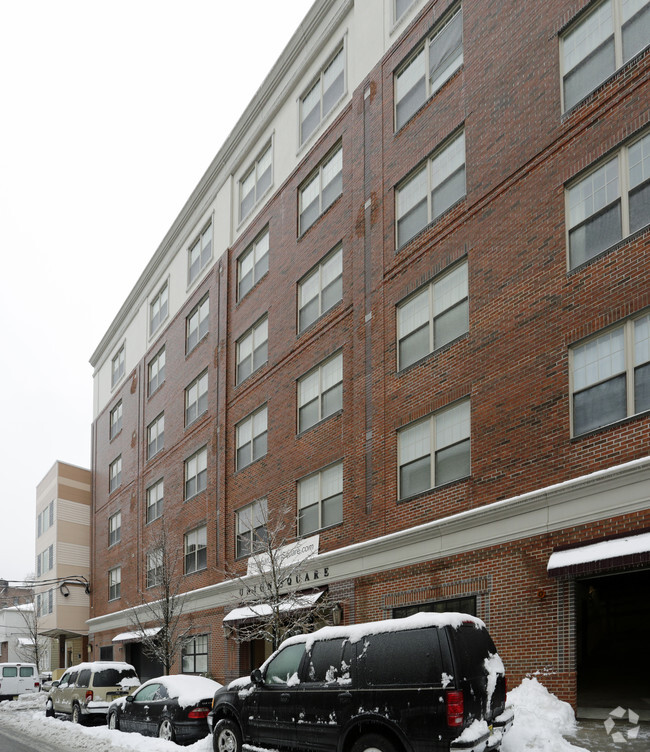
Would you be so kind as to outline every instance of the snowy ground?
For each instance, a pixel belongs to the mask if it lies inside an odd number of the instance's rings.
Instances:
[[[551,694],[535,679],[525,679],[520,686],[509,692],[508,699],[515,709],[515,723],[503,741],[502,752],[608,752],[612,750],[644,752],[650,748],[650,729],[642,726],[638,738],[627,738],[616,743],[612,738],[615,731],[608,733],[602,724],[592,725],[588,730],[577,725],[571,707]],[[34,742],[43,749],[61,748],[69,752],[169,752],[180,749],[176,744],[135,734],[109,730],[106,726],[92,727],[77,726],[68,721],[45,717],[44,710],[46,694],[22,695],[18,700],[0,702],[0,728],[28,742]],[[193,752],[212,752],[212,743],[209,737],[183,749]],[[625,735],[632,729],[626,726],[616,726]]]

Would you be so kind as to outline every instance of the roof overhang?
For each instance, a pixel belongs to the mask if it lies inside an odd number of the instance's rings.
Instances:
[[[253,605],[235,608],[226,614],[223,619],[224,623],[234,624],[252,621],[266,617],[273,613],[273,606],[268,603],[259,603]],[[288,613],[298,610],[304,610],[313,606],[323,595],[324,590],[318,592],[303,594],[285,598],[279,605],[279,612]]]
[[[77,631],[54,627],[50,629],[45,629],[40,632],[41,635],[52,638],[63,637],[67,639],[72,639],[89,635],[87,631]]]
[[[558,548],[551,554],[547,566],[548,576],[557,577],[574,577],[582,575],[591,575],[626,568],[634,568],[650,564],[650,532],[644,532],[639,534],[619,536],[585,544],[580,546]]]
[[[120,642],[124,643],[133,642],[140,642],[144,639],[155,635],[161,631],[161,627],[156,627],[154,628],[147,628],[142,630],[138,630],[120,633],[112,638],[112,643]]]

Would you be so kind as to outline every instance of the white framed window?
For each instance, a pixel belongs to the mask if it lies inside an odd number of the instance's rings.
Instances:
[[[110,516],[108,521],[109,535],[108,546],[110,547],[121,541],[121,511],[118,512]]]
[[[237,341],[236,354],[236,383],[239,384],[268,361],[268,317],[264,316]]]
[[[108,570],[108,600],[110,601],[118,599],[121,597],[121,567],[118,567]]]
[[[191,311],[186,320],[186,353],[190,353],[207,334],[209,330],[209,296],[206,295]]]
[[[342,97],[345,91],[345,47],[342,43],[304,95],[300,99],[299,107],[300,115],[300,145],[304,144]]]
[[[451,13],[447,14],[434,30],[430,37],[416,49],[407,62],[399,68],[394,77],[395,123],[395,130],[399,130],[422,106],[463,64],[463,24],[462,7],[457,7]]]
[[[272,168],[272,142],[269,142],[246,173],[239,183],[239,222],[243,221],[251,212],[254,207],[271,186],[273,177]]]
[[[54,546],[52,543],[37,556],[37,576],[40,576],[54,568]]]
[[[188,286],[192,284],[206,267],[212,258],[212,245],[213,231],[211,222],[199,235],[188,249]]]
[[[616,422],[630,416],[650,410],[650,314],[645,314],[591,338],[586,342],[570,349],[572,400],[572,413],[573,435],[579,435]]]
[[[397,23],[403,16],[406,12],[413,4],[415,0],[393,0],[393,15],[394,23]]]
[[[429,224],[434,221],[465,195],[466,191],[465,160],[465,131],[461,131],[439,149],[411,175],[396,188],[396,241],[399,249]]]
[[[252,288],[267,272],[269,267],[269,231],[267,227],[262,234],[244,251],[238,259],[237,264],[238,300],[241,300]]]
[[[148,392],[150,396],[161,386],[165,379],[165,362],[166,360],[165,347],[163,347],[150,362],[148,368]]]
[[[150,336],[156,332],[167,317],[168,313],[168,284],[165,283],[150,304],[150,326],[149,330]]]
[[[398,358],[398,370],[404,369],[467,332],[469,327],[468,280],[468,263],[463,262],[434,280],[397,306]]]
[[[267,541],[267,531],[268,509],[267,499],[263,498],[245,506],[236,513],[236,558],[248,556],[264,549]]]
[[[298,332],[302,332],[342,299],[342,248],[340,244],[298,283]]]
[[[298,392],[298,431],[301,432],[332,415],[342,409],[343,381],[343,362],[342,353],[340,352],[322,363],[298,380],[297,386]]]
[[[199,493],[203,491],[207,488],[207,447],[203,447],[185,461],[185,499],[187,500]]]
[[[164,564],[164,554],[163,549],[159,548],[146,554],[146,587],[149,588],[157,586],[163,583],[163,578],[164,572],[163,568]]]
[[[570,268],[575,268],[650,223],[650,132],[630,144],[623,147],[613,156],[567,187],[566,196],[567,230]]]
[[[164,504],[164,480],[161,479],[147,489],[146,496],[146,522],[149,523],[162,516]]]
[[[184,539],[184,569],[186,575],[207,568],[207,527],[204,525],[185,534]]]
[[[181,657],[182,667],[182,673],[199,674],[204,674],[208,672],[208,634],[193,636],[186,640],[182,647],[182,653]]]
[[[268,414],[267,405],[265,405],[249,415],[236,426],[236,470],[240,470],[266,454],[267,450]]]
[[[162,413],[148,426],[147,433],[147,459],[151,459],[164,448],[164,413]]]
[[[112,440],[122,429],[123,410],[122,401],[120,400],[110,412],[110,417],[109,438]]]
[[[207,411],[208,407],[208,372],[207,369],[202,373],[185,389],[185,425],[188,426]]]
[[[112,358],[111,365],[111,388],[115,387],[125,374],[125,344],[123,344]]]
[[[403,499],[470,475],[470,400],[464,400],[405,427],[398,432],[398,498]]]
[[[109,494],[115,490],[121,485],[122,479],[121,477],[122,473],[122,459],[120,454],[109,466]]]
[[[37,518],[37,537],[39,537],[47,531],[48,529],[54,525],[54,501],[52,500],[39,514]]]
[[[338,462],[298,481],[298,535],[303,536],[324,528],[341,523],[343,518],[342,504],[343,482],[343,462]]]
[[[560,38],[560,51],[562,71],[562,94],[564,111],[570,109],[649,44],[650,40],[648,33],[650,26],[650,0],[603,0],[581,16]]]
[[[315,171],[299,189],[299,235],[304,234],[342,193],[342,146],[339,145],[334,152],[327,156]]]

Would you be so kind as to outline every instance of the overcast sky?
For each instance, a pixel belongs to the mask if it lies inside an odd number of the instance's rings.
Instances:
[[[0,537],[0,578],[18,580],[34,570],[35,487],[57,459],[89,468],[92,412],[92,371],[89,358],[185,202],[311,5],[313,0],[248,0],[234,4],[211,0],[0,0],[0,358]]]

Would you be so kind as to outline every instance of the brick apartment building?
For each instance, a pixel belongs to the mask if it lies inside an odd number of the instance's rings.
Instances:
[[[194,637],[178,670],[208,671],[221,682],[251,669],[250,648],[227,638],[222,619],[239,604],[238,585],[223,576],[226,567],[244,572],[259,510],[291,515],[296,536],[317,550],[304,571],[305,590],[326,589],[348,624],[429,609],[471,610],[487,622],[507,666],[510,687],[535,672],[550,690],[577,705],[641,704],[641,677],[650,667],[646,636],[650,579],[650,120],[648,107],[650,3],[646,0],[498,0],[318,0],[312,8],[175,221],[94,353],[92,602],[89,639],[91,656],[143,661],[127,617],[157,568],[153,542],[163,520],[184,556],[183,597]],[[616,675],[616,696],[603,694]]]

